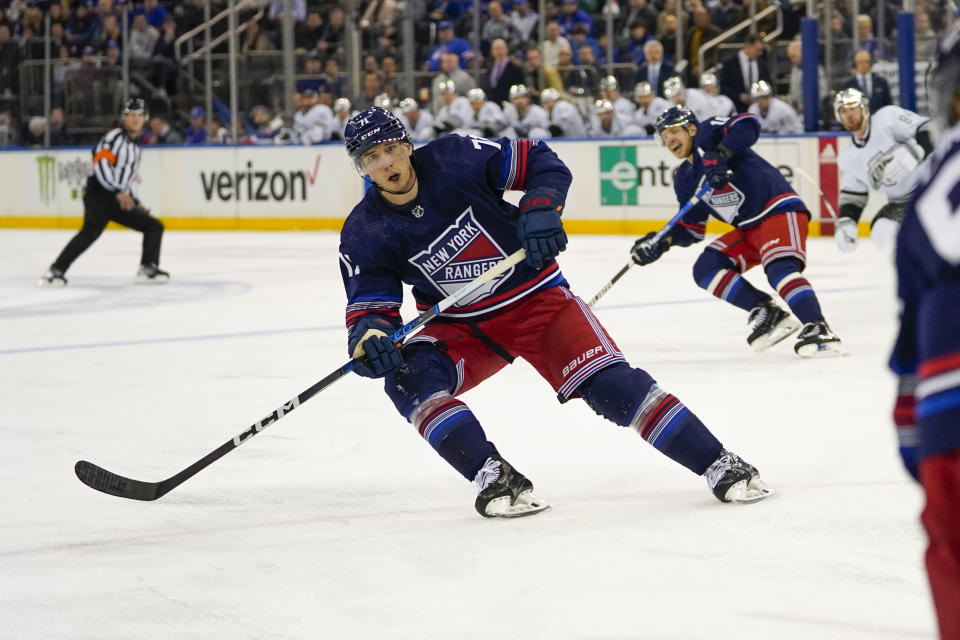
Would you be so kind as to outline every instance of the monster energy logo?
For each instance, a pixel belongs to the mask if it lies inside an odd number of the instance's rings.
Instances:
[[[39,195],[41,201],[44,205],[48,205],[54,200],[56,193],[55,157],[51,155],[44,155],[37,158],[38,167]]]

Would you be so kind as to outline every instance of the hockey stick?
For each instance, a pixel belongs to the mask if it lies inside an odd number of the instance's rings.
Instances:
[[[711,188],[710,184],[705,182],[699,191],[685,203],[678,213],[665,224],[655,235],[652,239],[652,243],[656,243],[663,239],[666,235],[684,215],[690,211]],[[632,260],[622,267],[612,279],[599,290],[595,296],[588,302],[588,306],[592,307],[601,297],[607,293],[617,281],[623,277],[626,273],[634,264]]]
[[[121,476],[84,460],[78,461],[75,466],[75,473],[82,482],[95,490],[115,496],[136,500],[151,501],[160,498],[208,466],[245,442],[353,370],[355,361],[351,360],[265,417],[178,473],[160,482],[146,482]],[[396,331],[391,337],[399,346],[405,338],[429,322],[439,314],[517,264],[525,258],[525,251],[521,249],[494,265],[469,283],[434,305]]]
[[[819,186],[808,174],[798,167],[793,168],[796,172],[796,173],[810,182],[812,186],[817,189],[821,197],[829,212],[835,220],[840,219],[837,213],[827,197]]]

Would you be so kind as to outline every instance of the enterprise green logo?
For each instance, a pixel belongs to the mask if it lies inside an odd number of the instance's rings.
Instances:
[[[599,148],[601,205],[637,205],[638,201],[637,190],[638,185],[637,152],[636,146],[603,146]]]

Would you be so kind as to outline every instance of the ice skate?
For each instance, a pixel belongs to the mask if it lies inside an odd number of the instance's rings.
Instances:
[[[770,496],[776,492],[760,478],[757,469],[726,449],[722,449],[720,455],[708,468],[704,474],[708,485],[719,501],[724,502],[733,502],[743,504],[754,502]]]
[[[748,345],[758,352],[764,351],[791,335],[800,328],[800,324],[789,312],[785,311],[769,299],[751,310],[748,320],[748,324],[751,332],[747,339]]]
[[[162,284],[168,282],[170,278],[169,273],[159,269],[156,264],[141,265],[138,271],[135,282],[138,284]]]
[[[67,281],[64,275],[64,272],[54,267],[50,267],[41,277],[38,282],[38,286],[47,287],[62,287],[66,285]]]
[[[520,517],[538,513],[549,508],[548,504],[534,495],[532,482],[516,470],[496,453],[487,459],[484,465],[477,474],[474,481],[479,491],[474,506],[483,517]]]
[[[824,321],[805,324],[799,334],[794,348],[796,353],[802,357],[832,357],[846,355],[846,351],[842,347],[839,337],[833,333]]]

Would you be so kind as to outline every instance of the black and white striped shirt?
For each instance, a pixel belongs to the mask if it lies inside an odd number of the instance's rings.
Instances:
[[[103,188],[112,192],[124,191],[133,195],[133,183],[138,171],[141,157],[141,147],[139,143],[130,139],[126,134],[123,129],[118,127],[106,133],[93,150],[94,176]]]

